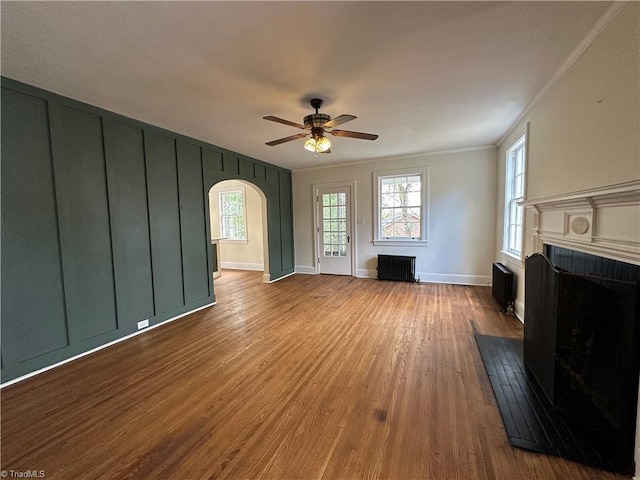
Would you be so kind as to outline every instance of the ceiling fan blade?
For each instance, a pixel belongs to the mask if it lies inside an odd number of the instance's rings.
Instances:
[[[291,141],[308,136],[311,133],[301,133],[286,137],[268,142],[266,142],[266,145],[273,146],[277,145]]]
[[[330,133],[335,136],[347,137],[361,139],[372,140],[376,140],[378,137],[378,135],[374,134],[365,133],[349,131],[341,130],[332,130]]]
[[[323,124],[323,127],[331,128],[338,125],[351,121],[357,118],[356,116],[343,114]]]
[[[307,128],[303,125],[277,117],[273,116],[264,116],[263,119],[283,124],[291,126],[302,129],[306,129]]]

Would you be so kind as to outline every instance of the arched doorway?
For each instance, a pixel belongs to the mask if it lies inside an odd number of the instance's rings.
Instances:
[[[225,268],[244,270],[263,271],[262,279],[265,283],[270,281],[269,269],[267,207],[267,200],[263,191],[253,184],[247,181],[236,179],[220,181],[211,187],[208,195],[210,223],[210,233],[212,241],[212,247],[216,252],[218,272]],[[221,274],[214,271],[214,280]]]

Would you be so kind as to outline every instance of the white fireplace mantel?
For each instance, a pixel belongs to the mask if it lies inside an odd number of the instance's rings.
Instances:
[[[535,251],[542,252],[544,244],[555,245],[634,264],[640,265],[640,179],[629,182],[559,195],[524,201],[520,204],[533,211],[533,238]]]
[[[545,244],[554,245],[638,265],[640,265],[640,179],[628,182],[565,194],[523,201],[522,205],[533,212],[533,250],[542,253]],[[636,475],[633,480],[640,480],[640,397],[637,411],[636,446]]]

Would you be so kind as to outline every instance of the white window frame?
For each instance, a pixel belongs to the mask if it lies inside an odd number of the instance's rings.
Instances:
[[[246,187],[243,186],[239,187],[229,188],[218,190],[218,205],[219,213],[218,218],[220,235],[222,238],[220,243],[248,243],[248,234],[247,211],[247,198],[245,188]],[[229,238],[225,236],[222,219],[223,217],[223,194],[241,193],[243,200],[243,217],[245,238]]]
[[[507,148],[505,156],[505,181],[504,188],[505,192],[504,207],[503,244],[502,253],[521,262],[523,261],[525,222],[525,212],[522,203],[526,197],[527,173],[528,141],[528,124],[515,141]],[[517,151],[522,151],[522,165],[517,165]],[[514,235],[516,239],[519,230],[520,242],[515,241]],[[516,223],[519,217],[521,223]],[[517,182],[521,183],[518,189]],[[517,189],[521,190],[518,195]]]
[[[429,244],[428,235],[429,211],[428,192],[429,188],[428,175],[428,167],[418,167],[416,168],[379,172],[373,172],[373,201],[374,207],[373,244],[381,246],[426,246]],[[421,180],[420,231],[420,237],[411,239],[407,238],[385,238],[381,236],[381,207],[380,203],[381,183],[383,179],[402,176],[419,176]]]

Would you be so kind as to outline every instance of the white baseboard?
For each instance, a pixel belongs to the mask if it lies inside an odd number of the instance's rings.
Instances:
[[[520,299],[516,299],[515,302],[515,315],[521,323],[525,324],[524,323],[525,316],[524,315],[524,301]]]
[[[417,273],[420,283],[442,283],[447,284],[470,285],[486,286],[490,284],[491,280],[491,275],[478,275],[456,274],[421,273]]]
[[[356,269],[356,277],[359,278],[377,278],[377,270]]]
[[[418,272],[417,275],[419,279],[420,283],[442,283],[449,284],[472,285],[476,285],[487,286],[491,281],[491,275],[472,275],[450,274],[444,274],[424,273]],[[377,278],[377,270],[358,269],[355,275],[359,278]]]
[[[317,272],[315,267],[309,266],[295,266],[295,272],[301,274],[316,274]]]
[[[284,275],[273,280],[270,279],[270,276],[264,275],[263,276],[263,283],[274,283],[279,281],[296,274],[295,270],[294,272]],[[268,280],[265,280],[266,277],[268,277]]]
[[[420,283],[437,283],[486,286],[490,284],[491,280],[491,275],[473,275],[451,274],[417,273]],[[361,269],[356,269],[356,278],[364,278],[377,279],[377,270]],[[315,268],[311,267],[296,266],[296,273],[312,274],[316,273]]]
[[[110,342],[74,356],[57,363],[29,373],[20,377],[11,380],[4,383],[0,384],[0,389],[19,382],[62,365],[91,354],[103,349],[154,329],[163,325],[174,321],[203,309],[208,308],[217,304],[217,301],[209,304],[199,307],[179,315],[130,334]]]
[[[224,268],[239,270],[262,271],[264,271],[264,264],[258,263],[252,263],[230,262],[225,262],[221,262],[221,266],[224,270]]]

